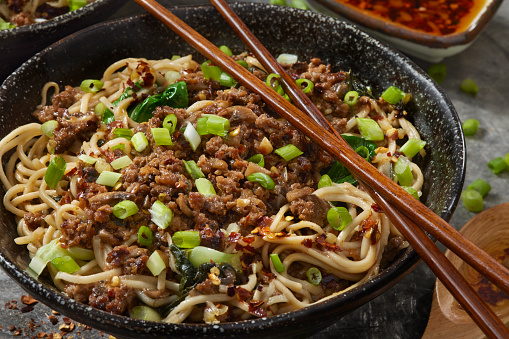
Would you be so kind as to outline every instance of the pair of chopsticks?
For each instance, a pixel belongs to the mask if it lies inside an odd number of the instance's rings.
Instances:
[[[413,197],[357,154],[336,132],[321,113],[294,83],[269,53],[223,0],[211,0],[211,2],[232,27],[267,70],[280,75],[286,91],[300,110],[286,100],[240,65],[221,51],[214,45],[154,0],[134,0],[205,56],[230,74],[240,83],[257,94],[278,113],[321,147],[326,150],[345,166],[354,175],[373,198],[387,213],[391,220],[437,276],[452,293],[488,337],[509,337],[509,331],[493,312],[479,297],[471,287],[424,232],[428,232],[509,295],[509,271],[494,259],[477,247],[446,222]]]

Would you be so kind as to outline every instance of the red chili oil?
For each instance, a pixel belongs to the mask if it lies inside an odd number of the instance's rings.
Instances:
[[[376,0],[335,0],[338,2],[352,6],[368,14],[390,22],[404,26],[408,28],[435,35],[442,36],[464,31],[468,28],[484,5],[486,0]]]

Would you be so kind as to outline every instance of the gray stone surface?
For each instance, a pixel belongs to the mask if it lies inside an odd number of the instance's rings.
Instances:
[[[468,158],[466,185],[478,178],[483,178],[491,184],[492,190],[485,198],[485,209],[509,201],[509,171],[497,176],[489,171],[486,164],[490,159],[509,153],[509,83],[506,78],[509,73],[509,2],[504,2],[492,21],[471,47],[462,53],[444,60],[447,67],[447,76],[442,85],[454,104],[462,121],[472,117],[480,120],[480,131],[476,136],[467,138]],[[312,338],[419,338],[425,329],[430,309],[435,277],[424,264],[420,264],[417,268],[394,287],[379,297],[340,319],[332,326],[317,334]],[[0,337],[10,338],[15,333],[8,330],[11,325],[22,330],[20,337],[30,338],[38,332],[59,332],[59,326],[63,324],[63,316],[58,316],[58,325],[52,325],[47,317],[52,310],[38,302],[33,311],[25,313],[20,312],[23,305],[19,299],[25,292],[4,273],[0,271]],[[108,338],[108,335],[95,330],[89,330],[77,324],[74,332],[66,337],[81,338]],[[454,227],[459,228],[475,214],[466,210],[460,203],[451,221]],[[474,79],[480,90],[476,98],[465,94],[459,90],[461,81],[468,77]],[[114,17],[130,16],[142,12],[133,1],[120,8]],[[172,3],[177,5],[206,3],[206,0],[168,0],[164,3]],[[18,309],[4,309],[3,304],[16,299]],[[38,327],[32,332],[28,326],[31,319]],[[428,63],[413,59],[424,69],[428,67]]]

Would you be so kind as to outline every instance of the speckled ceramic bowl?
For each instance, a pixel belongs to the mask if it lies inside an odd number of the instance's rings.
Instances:
[[[0,30],[0,83],[19,66],[29,58],[44,48],[64,37],[81,29],[101,21],[113,13],[125,0],[96,0],[95,2],[77,10],[61,15],[51,20],[44,22],[7,30]]]
[[[474,11],[471,22],[465,29],[448,35],[440,36],[429,34],[408,28],[376,17],[368,14],[353,7],[345,5],[342,0],[313,0],[309,2],[316,2],[322,5],[359,26],[367,32],[388,42],[402,51],[409,54],[431,62],[437,62],[446,57],[452,56],[461,52],[469,47],[486,26],[502,2],[502,0],[473,0],[482,4],[478,11]],[[315,8],[318,10],[324,10],[321,8]]]
[[[352,70],[353,74],[363,82],[371,84],[376,94],[392,84],[415,96],[415,106],[410,112],[411,119],[427,142],[427,156],[421,164],[425,178],[423,202],[445,219],[449,219],[457,203],[463,183],[465,164],[465,146],[458,117],[446,94],[421,70],[404,56],[360,31],[338,20],[315,13],[284,7],[258,4],[236,3],[233,8],[274,55],[283,52],[298,54],[301,60],[317,57],[333,65],[334,69]],[[36,281],[24,272],[30,259],[25,247],[15,245],[13,239],[17,236],[14,218],[2,207],[0,230],[0,264],[12,278],[37,299],[71,318],[120,337],[159,337],[208,335],[220,337],[231,336],[253,337],[302,336],[313,333],[338,320],[341,316],[387,290],[409,272],[418,262],[418,256],[410,249],[399,255],[391,265],[378,276],[361,286],[341,295],[301,310],[269,318],[217,325],[169,324],[146,322],[112,315],[76,302],[57,292],[48,281]],[[177,54],[193,53],[196,59],[205,60],[153,17],[142,16],[98,25],[67,37],[31,59],[6,80],[0,90],[0,137],[4,136],[18,125],[33,121],[30,114],[40,101],[40,90],[46,81],[55,80],[60,84],[78,85],[84,78],[99,78],[108,65],[121,58],[129,57],[162,58]],[[176,8],[173,12],[217,45],[227,44],[237,53],[246,49],[211,6]]]

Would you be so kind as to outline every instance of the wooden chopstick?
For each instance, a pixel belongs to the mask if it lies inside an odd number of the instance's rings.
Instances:
[[[487,336],[495,336],[503,334],[509,335],[509,331],[495,314],[480,298],[464,278],[426,234],[402,214],[391,206],[378,194],[368,186],[363,184],[364,188],[385,211],[392,221],[424,261],[451,292]],[[281,66],[228,5],[224,0],[209,0],[267,70],[280,75],[287,93],[299,108],[310,115],[320,124],[339,137],[338,133],[308,97],[304,94]]]
[[[397,209],[409,216],[418,225],[425,231],[432,235],[466,262],[483,274],[491,281],[509,295],[509,270],[479,248],[450,225],[411,196],[398,185],[377,170],[354,152],[332,127],[328,128],[329,122],[307,96],[303,94],[301,90],[278,63],[273,64],[274,59],[266,49],[224,1],[218,0],[211,0],[212,3],[246,45],[262,64],[268,70],[281,76],[285,89],[294,102],[303,112],[307,112],[320,124],[336,136],[332,142],[338,142],[341,146],[341,151],[347,153],[341,158],[352,157],[362,165],[364,170],[370,170],[368,175],[373,175],[375,181],[380,181],[388,186],[373,185],[373,178],[365,176],[364,171],[351,171],[356,177],[376,191]],[[325,139],[323,132],[314,130],[312,135],[308,135],[305,130],[301,129],[308,137],[313,138]],[[420,211],[425,212],[424,216],[412,209],[414,207]],[[343,165],[350,169],[342,159],[338,158]],[[402,195],[394,201],[394,194]],[[291,114],[295,114],[295,108],[289,104],[293,109]],[[281,114],[286,118],[287,114]]]
[[[447,223],[422,204],[409,195],[406,191],[379,172],[353,151],[344,140],[325,130],[312,119],[280,96],[256,77],[222,52],[214,45],[154,0],[134,0],[205,56],[231,74],[236,80],[247,88],[256,93],[279,114],[301,131],[317,144],[339,160],[342,164],[367,185],[377,192],[392,205],[437,238],[442,238],[442,242],[452,250],[461,253],[464,260],[469,262],[476,269],[486,266],[491,267],[484,275],[509,294],[509,271],[490,256],[483,252],[475,252],[475,245],[468,241],[460,240],[459,233]],[[462,246],[468,247],[466,251],[461,251]]]

